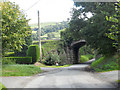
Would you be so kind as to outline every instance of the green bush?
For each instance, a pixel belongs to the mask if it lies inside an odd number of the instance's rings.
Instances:
[[[27,51],[27,56],[33,57],[32,58],[32,64],[38,61],[39,61],[40,56],[39,47],[38,45],[30,45]]]
[[[67,63],[67,58],[65,53],[62,54],[62,53],[59,54],[60,60],[61,63],[59,64],[64,65]]]
[[[94,55],[90,54],[87,54],[89,55],[85,55],[87,56],[89,60],[94,58]]]
[[[80,63],[83,63],[89,60],[89,58],[85,55],[81,55],[80,58]]]
[[[55,65],[55,64],[57,61],[60,65],[61,61],[60,63],[60,59],[59,55],[51,53],[49,53],[44,59],[43,63],[47,65]]]
[[[31,64],[32,62],[32,57],[4,57],[2,61],[2,64]]]
[[[102,57],[100,58],[99,59],[94,61],[91,65],[91,67],[94,67],[92,68],[96,67],[100,67],[101,66],[101,62],[102,64],[105,57]]]
[[[3,57],[2,64],[16,64],[16,60],[14,59],[10,59],[9,57],[7,58],[8,57],[4,58]]]

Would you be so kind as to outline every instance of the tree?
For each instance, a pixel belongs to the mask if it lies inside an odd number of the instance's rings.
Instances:
[[[14,53],[15,51],[15,56],[26,56],[27,55],[27,51],[28,47],[32,44],[32,32],[31,30],[28,34],[30,35],[26,37],[25,38],[25,44],[22,45],[22,47],[21,51],[15,50]]]
[[[108,37],[109,38],[117,42],[113,43],[113,47],[114,45],[118,50],[120,47],[119,48],[120,44],[120,26],[119,28],[120,24],[120,1],[116,3],[115,6],[115,11],[116,13],[112,16],[106,16],[106,19],[111,23],[112,23],[110,26],[109,33],[106,33],[106,34]]]
[[[7,51],[11,50],[14,51],[20,51],[22,47],[22,45],[26,44],[25,43],[25,38],[29,36],[29,32],[31,32],[30,26],[28,24],[29,20],[26,19],[26,17],[22,11],[20,10],[18,5],[15,5],[15,3],[7,2],[2,2],[1,4],[0,2],[2,9],[1,8],[2,14],[2,21],[1,19],[2,23],[2,50],[3,54]]]
[[[63,35],[61,36],[65,38],[68,34],[69,33],[73,39],[73,41],[79,40],[81,39],[85,39],[88,45],[90,45],[90,47],[95,49],[99,51],[98,52],[105,55],[114,53],[115,51],[116,53],[116,48],[113,47],[112,43],[116,42],[115,41],[107,37],[106,34],[107,32],[108,34],[109,30],[111,23],[110,23],[106,20],[106,16],[111,16],[115,14],[114,5],[114,3],[111,3],[107,2],[109,3],[98,2],[90,3],[76,2],[75,5],[80,8],[73,9],[72,13],[72,17],[70,21],[68,30],[65,32],[67,32],[66,35]],[[91,13],[92,15],[92,17],[88,17],[88,13]],[[67,41],[71,41],[69,38]],[[65,39],[64,41],[66,42]]]

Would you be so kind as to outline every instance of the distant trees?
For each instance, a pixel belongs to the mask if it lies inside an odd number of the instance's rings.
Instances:
[[[12,50],[13,51],[20,51],[23,47],[23,45],[30,45],[28,44],[32,41],[29,42],[28,38],[29,40],[31,37],[31,30],[29,25],[28,24],[29,20],[26,19],[26,17],[22,11],[20,10],[18,5],[15,5],[15,3],[7,2],[2,2],[4,3],[0,3],[1,7],[1,9],[0,9],[2,12],[2,21],[1,19],[2,23],[2,50],[3,54],[8,51]]]
[[[45,35],[46,33],[48,36],[47,38],[53,37],[53,38],[56,36],[54,34],[52,34],[52,32],[58,32],[60,30],[64,29],[63,29],[68,27],[68,22],[63,21],[63,22],[57,23],[55,25],[49,25],[41,28],[41,36]],[[38,35],[38,29],[36,28],[33,29],[33,31],[37,31],[37,33],[33,33],[32,37],[33,36],[33,40],[38,40],[39,35]],[[49,37],[50,36],[50,37]]]
[[[60,30],[68,27],[68,23],[66,22],[60,22],[62,23],[58,23],[55,25],[50,25],[46,26],[43,28],[41,28],[41,35],[48,34],[46,33],[56,32]]]
[[[50,39],[55,38],[55,35],[52,33],[48,33],[47,35],[47,39]]]

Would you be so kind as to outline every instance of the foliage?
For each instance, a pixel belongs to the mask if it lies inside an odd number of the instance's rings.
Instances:
[[[16,54],[13,52],[5,52],[5,55],[3,56],[7,57],[14,56]]]
[[[32,58],[32,63],[34,63],[38,61],[40,57],[39,46],[37,45],[30,45],[27,51],[27,56],[33,57]]]
[[[88,61],[94,57],[93,55],[89,54],[85,55],[81,55],[80,58],[80,62],[78,63],[83,63]]]
[[[49,24],[45,26],[43,26],[45,25],[41,26],[41,38],[42,40],[49,39],[59,39],[59,35],[60,31],[67,27],[68,27],[68,22],[64,22],[63,20],[63,22],[52,24],[54,23]],[[38,40],[39,36],[38,33],[38,29],[37,28],[33,28],[33,31],[37,31],[35,32],[34,32],[32,36],[33,36],[33,40]]]
[[[40,73],[41,73],[41,71],[40,67],[37,67],[33,65],[21,65],[18,64],[14,65],[2,65],[2,76],[29,76],[34,75]]]
[[[93,49],[91,49],[90,45],[85,45],[81,47],[79,51],[80,51],[80,55],[92,54],[93,56],[95,54],[95,50]]]
[[[16,60],[14,59],[11,60],[10,58],[3,58],[2,63],[2,65],[7,64],[16,64]]]
[[[7,90],[7,89],[0,81],[0,90]]]
[[[94,58],[95,56],[91,54],[87,54],[86,56],[87,56],[89,60]]]
[[[119,63],[120,65],[120,57],[119,56],[115,57],[117,56],[106,56],[108,57],[105,56],[103,57],[102,57],[99,59],[95,61],[91,64],[91,66],[94,70],[98,72],[107,71],[116,70],[120,70]]]
[[[89,61],[89,57],[88,59],[85,55],[81,55],[80,58],[80,63],[83,63]]]
[[[64,63],[66,59],[66,57],[62,50],[61,46],[60,48],[61,42],[60,40],[43,40],[41,41],[42,47],[42,55],[43,61],[42,59],[43,63],[50,63],[45,60],[51,61],[49,62],[55,64],[55,60],[56,61],[58,62],[60,59],[60,63],[58,64],[64,64]],[[38,42],[34,41],[33,44],[37,44],[38,46]],[[51,56],[53,59],[53,63],[51,60]]]
[[[27,52],[28,46],[32,44],[32,36],[30,31],[29,36],[25,37],[25,45],[22,45],[22,47],[21,51],[15,51],[15,56],[26,56],[27,54]]]
[[[31,64],[32,62],[32,57],[4,57],[2,61],[2,64]]]
[[[61,63],[59,64],[64,65],[66,64],[66,62],[67,58],[65,53],[60,53],[59,55]]]
[[[59,40],[43,40],[41,41],[42,51],[42,55],[43,59],[46,55],[48,55],[49,52],[54,51],[58,51],[58,49],[60,42]],[[35,45],[39,45],[39,42],[38,41],[34,41],[33,44]]]
[[[120,27],[119,29],[120,23],[119,24],[120,20],[120,0],[119,2],[115,4],[115,11],[116,13],[112,16],[106,16],[106,19],[111,23],[112,23],[110,26],[109,33],[106,33],[106,34],[108,37],[109,38],[116,41],[116,42],[112,44],[118,49],[119,49],[120,44],[119,40],[120,42]]]
[[[74,4],[78,7],[72,10],[72,17],[69,23],[69,28],[65,30],[65,31],[61,33],[61,37],[63,41],[63,46],[70,46],[70,45],[73,41],[82,40],[80,39],[85,39],[88,45],[92,48],[96,50],[100,53],[105,55],[110,54],[114,54],[116,52],[116,48],[111,45],[116,42],[106,36],[106,34],[107,32],[108,34],[111,23],[110,23],[106,20],[106,16],[111,16],[115,14],[114,5],[114,3],[112,3],[106,2],[108,3],[100,2],[94,2],[89,3],[81,2],[77,2]],[[87,16],[91,14],[91,17]]]
[[[56,63],[56,62],[60,64],[60,59],[58,55],[56,54],[54,54],[50,52],[44,59],[44,62],[42,62],[46,65],[55,65]]]
[[[30,31],[31,33],[30,26],[28,24],[29,20],[26,19],[26,17],[22,11],[20,10],[18,5],[15,5],[15,3],[7,2],[2,2],[1,4],[0,2],[2,13],[2,21],[1,19],[2,23],[2,50],[3,54],[7,51],[11,50],[16,51],[20,51],[22,47],[22,45],[26,44],[25,43],[25,37],[29,36]]]
[[[46,26],[43,28],[41,28],[41,35],[43,36],[45,34],[53,32],[58,32],[58,31],[63,29],[67,27],[68,27],[68,26],[67,22],[62,22],[60,23],[56,23],[56,25],[50,25]]]
[[[73,37],[72,36],[71,37],[72,33],[71,34],[68,28],[66,28],[64,32],[63,30],[60,34],[61,35],[62,47],[66,47],[66,46],[70,47],[70,46],[73,41]]]

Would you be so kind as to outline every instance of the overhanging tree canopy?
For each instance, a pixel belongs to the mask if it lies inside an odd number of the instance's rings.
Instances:
[[[106,20],[106,16],[111,16],[115,14],[116,13],[114,7],[115,3],[106,2],[108,3],[102,2],[96,2],[92,3],[94,2],[88,3],[89,2],[84,3],[82,2],[78,2],[74,4],[78,7],[80,8],[73,9],[72,16],[72,17],[69,24],[71,26],[65,31],[67,34],[63,36],[62,34],[62,38],[65,37],[67,37],[67,35],[71,35],[71,37],[74,41],[76,40],[85,39],[88,45],[89,45],[93,48],[98,50],[100,54],[101,53],[105,55],[107,54],[111,54],[115,52],[116,52],[116,48],[112,45],[117,41],[111,39],[106,36],[106,33],[109,33],[109,29],[112,23],[111,23]],[[92,17],[90,18],[86,15],[89,13],[93,14],[92,15]],[[72,40],[68,40],[66,41],[70,41]],[[68,34],[69,33],[71,34]]]

